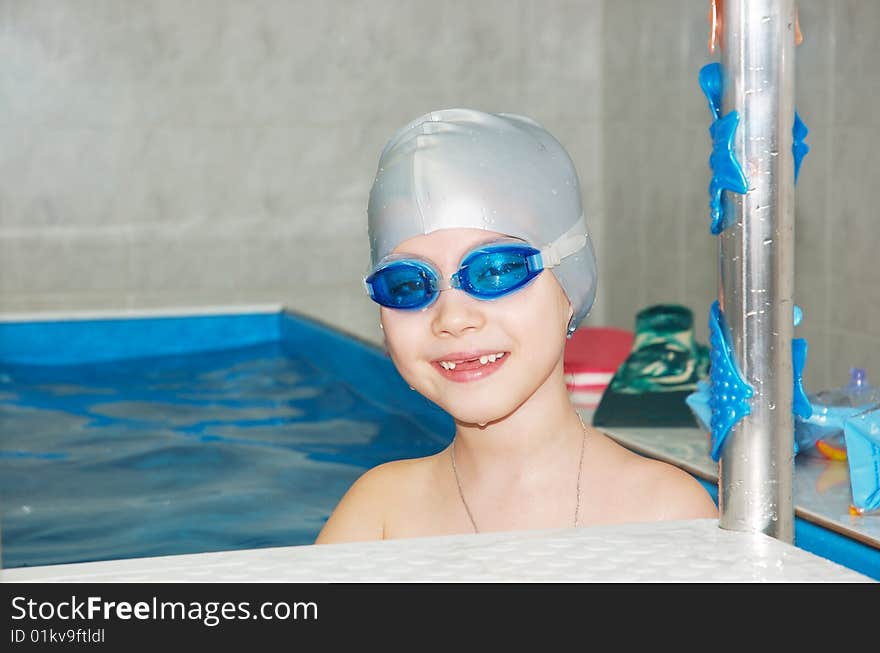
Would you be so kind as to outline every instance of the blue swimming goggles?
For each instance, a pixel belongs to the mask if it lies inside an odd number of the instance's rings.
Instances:
[[[384,258],[364,281],[370,297],[380,305],[390,308],[409,310],[426,308],[436,300],[440,292],[452,288],[459,289],[478,299],[489,300],[507,295],[525,286],[546,268],[559,263],[558,257],[550,264],[545,263],[542,251],[525,244],[506,242],[483,245],[465,255],[456,271],[447,283],[430,261],[410,255],[394,255]]]

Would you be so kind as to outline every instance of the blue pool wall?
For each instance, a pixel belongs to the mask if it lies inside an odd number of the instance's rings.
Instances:
[[[385,352],[373,344],[314,319],[286,310],[272,312],[173,316],[123,316],[111,318],[0,322],[0,365],[70,365],[127,359],[206,352],[276,342],[292,354],[308,350],[317,365],[354,389],[362,389],[372,402],[377,403],[391,412],[399,412],[420,420],[426,429],[451,439],[455,425],[450,415],[408,387]]]
[[[0,364],[43,365],[71,365],[147,357],[177,355],[248,346],[279,340],[281,313],[249,314],[180,316],[129,317],[90,319],[67,319],[0,323]]]

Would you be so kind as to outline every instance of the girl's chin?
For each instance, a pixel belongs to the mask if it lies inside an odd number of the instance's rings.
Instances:
[[[463,418],[453,415],[453,417],[456,423],[462,426],[469,427],[485,427],[491,424],[496,420],[490,417],[471,417]]]
[[[426,395],[426,397],[452,416],[457,423],[483,426],[502,419],[513,413],[526,397],[516,390],[508,387],[503,390],[496,388],[488,392],[474,392],[475,388],[467,392],[450,393],[439,396]]]
[[[483,404],[482,406],[469,409],[459,406],[444,406],[443,408],[454,418],[457,423],[470,426],[485,426],[502,419],[511,413],[514,407],[503,407],[491,408]]]

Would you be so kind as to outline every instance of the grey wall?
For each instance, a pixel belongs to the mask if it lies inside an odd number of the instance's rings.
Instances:
[[[708,231],[709,113],[696,79],[700,66],[717,59],[706,48],[708,0],[362,0],[219,0],[114,2],[94,0],[0,0],[0,311],[143,308],[278,302],[378,341],[377,312],[359,286],[368,261],[364,210],[379,151],[394,129],[425,111],[453,105],[525,113],[542,122],[568,147],[580,172],[586,209],[597,245],[602,277],[592,323],[632,327],[636,311],[654,302],[681,302],[695,310],[697,336],[705,343],[707,309],[717,294],[717,244]],[[880,384],[880,272],[873,189],[880,187],[874,153],[880,145],[878,34],[880,3],[872,0],[798,0],[805,41],[797,50],[797,106],[811,132],[797,190],[796,301],[806,313],[798,333],[810,342],[807,390],[842,383],[851,365],[862,364]]]
[[[394,130],[427,111],[454,106],[524,113],[540,121],[567,146],[582,176],[587,213],[598,221],[601,213],[600,45],[601,1],[469,0],[343,0],[144,0],[139,2],[0,0],[0,311],[167,307],[278,302],[378,341],[378,309],[365,297],[361,281],[369,263],[365,209],[380,150]]]
[[[608,0],[604,6],[603,74],[605,239],[602,244],[606,318],[609,324],[631,328],[636,310],[653,302],[681,302],[694,309],[698,339],[707,343],[707,310],[717,295],[717,242],[709,232],[708,199],[711,113],[697,82],[699,68],[721,57],[708,51],[708,2],[701,0]],[[875,159],[880,143],[880,114],[875,107],[880,95],[880,44],[875,36],[880,28],[880,3],[873,0],[797,0],[804,41],[796,50],[796,106],[810,133],[804,141],[812,148],[803,161],[796,191],[796,261],[795,302],[804,309],[804,321],[795,334],[808,340],[809,349],[805,383],[808,392],[845,383],[851,366],[867,367],[871,381],[880,386],[880,226],[875,209],[875,189],[880,188],[880,172]]]

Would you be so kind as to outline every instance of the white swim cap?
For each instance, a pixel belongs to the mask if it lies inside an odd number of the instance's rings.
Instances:
[[[368,218],[372,262],[374,266],[404,240],[445,228],[480,228],[518,238],[561,259],[552,270],[574,309],[568,329],[570,335],[589,312],[595,299],[597,272],[595,256],[583,213],[578,177],[573,162],[561,144],[539,124],[526,117],[505,113],[493,114],[467,109],[450,109],[427,113],[396,132],[383,149],[369,199]]]

